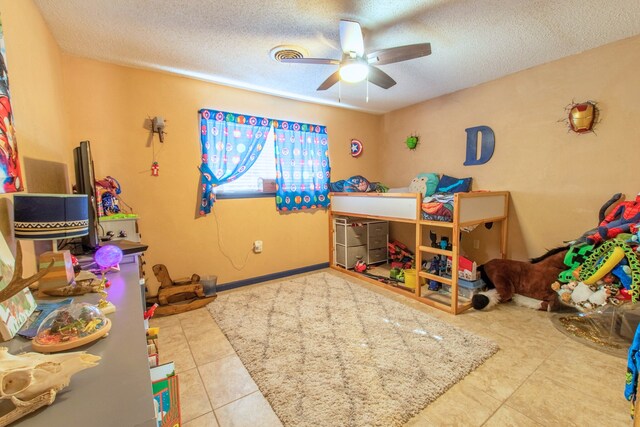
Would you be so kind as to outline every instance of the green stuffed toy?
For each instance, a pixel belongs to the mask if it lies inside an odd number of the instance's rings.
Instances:
[[[412,192],[420,193],[424,196],[430,196],[434,194],[439,181],[439,176],[434,173],[420,173],[412,180],[409,186],[409,191]]]

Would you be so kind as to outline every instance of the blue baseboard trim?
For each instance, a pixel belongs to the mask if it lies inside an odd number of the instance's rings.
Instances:
[[[327,262],[279,272],[256,277],[227,283],[219,285],[215,289],[219,292],[237,288],[262,282],[273,280],[290,276],[327,268],[329,267],[329,263]]]

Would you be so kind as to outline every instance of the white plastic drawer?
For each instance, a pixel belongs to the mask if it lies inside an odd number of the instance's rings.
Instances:
[[[358,260],[361,259],[367,263],[367,249],[366,245],[361,246],[347,247],[343,245],[336,245],[336,264],[340,265],[348,269],[353,268]]]
[[[371,264],[381,262],[386,262],[387,260],[387,249],[385,246],[384,248],[374,249],[370,249],[369,251],[369,255],[368,264]]]
[[[382,236],[371,236],[370,234],[368,241],[368,245],[369,249],[373,249],[386,248],[387,244],[387,236],[386,234]]]
[[[362,225],[358,226],[348,226],[337,224],[336,227],[336,243],[345,245],[350,246],[358,246],[367,244],[367,239],[366,235],[367,231],[366,226]]]
[[[386,222],[381,222],[377,223],[373,223],[368,225],[369,229],[369,237],[371,238],[372,236],[381,237],[386,237],[388,234],[388,223]]]

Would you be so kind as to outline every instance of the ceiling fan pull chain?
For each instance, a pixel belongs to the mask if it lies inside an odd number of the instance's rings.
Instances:
[[[369,101],[369,80],[367,76],[366,83],[366,103],[370,102]]]
[[[338,100],[340,104],[341,102],[341,81],[338,81],[339,93],[339,98]]]

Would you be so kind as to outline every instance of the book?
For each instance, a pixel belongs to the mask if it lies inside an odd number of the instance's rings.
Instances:
[[[151,354],[148,356],[148,360],[150,368],[151,368],[155,367],[159,365],[159,360],[158,355],[156,352],[155,354]]]
[[[181,418],[179,400],[179,393],[178,378],[175,372],[175,366],[173,362],[151,367],[150,372],[152,383],[152,387],[157,424],[158,427],[177,427],[181,426]]]

